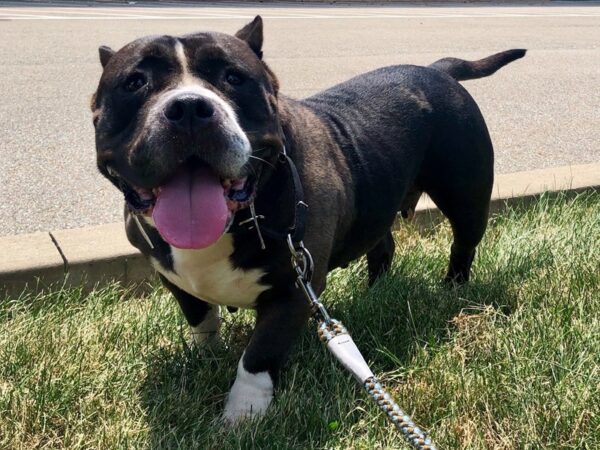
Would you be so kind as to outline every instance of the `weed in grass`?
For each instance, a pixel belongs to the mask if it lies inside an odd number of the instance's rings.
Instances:
[[[475,262],[472,281],[466,286],[449,291],[442,284],[452,234],[445,222],[423,234],[408,225],[396,234],[397,252],[392,271],[368,290],[364,261],[331,274],[324,300],[333,314],[347,325],[372,367],[395,394],[400,404],[435,437],[441,448],[495,449],[536,448],[569,449],[600,449],[600,193],[590,192],[575,196],[545,195],[532,205],[519,205],[491,218],[490,225]],[[399,436],[316,340],[312,326],[300,339],[281,379],[276,400],[264,420],[232,430],[223,427],[218,418],[254,319],[251,312],[226,313],[221,340],[212,348],[197,349],[188,345],[188,333],[175,302],[158,286],[142,297],[113,284],[86,294],[73,289],[0,301],[0,448],[172,448],[343,449],[404,448]]]

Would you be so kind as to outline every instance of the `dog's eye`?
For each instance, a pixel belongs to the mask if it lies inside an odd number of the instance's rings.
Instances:
[[[145,75],[141,73],[137,72],[128,76],[124,84],[124,89],[128,92],[133,92],[137,91],[147,85],[147,79]]]
[[[228,73],[227,71],[225,78],[227,82],[231,85],[236,86],[240,85],[245,81],[243,76],[237,72],[229,71]]]

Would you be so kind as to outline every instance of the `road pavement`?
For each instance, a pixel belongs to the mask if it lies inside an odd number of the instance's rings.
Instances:
[[[96,49],[101,43],[117,48],[137,37],[148,34],[178,34],[202,30],[234,32],[259,12],[265,20],[265,58],[279,77],[283,92],[294,97],[306,96],[362,72],[386,65],[402,63],[428,64],[445,55],[475,59],[509,48],[528,48],[528,55],[489,78],[464,83],[482,108],[496,149],[496,170],[500,173],[600,161],[600,6],[565,3],[557,6],[424,6],[318,6],[236,5],[192,7],[160,6],[50,7],[3,3],[0,12],[0,235],[52,230],[120,221],[122,210],[120,194],[95,172],[94,135],[88,103],[101,72]]]

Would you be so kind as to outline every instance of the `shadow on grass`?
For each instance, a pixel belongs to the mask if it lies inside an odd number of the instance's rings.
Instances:
[[[149,448],[183,448],[188,449],[229,448],[207,444],[221,428],[220,417],[226,395],[234,380],[237,364],[252,329],[246,324],[239,324],[235,317],[225,326],[232,330],[225,340],[218,340],[211,345],[198,349],[189,343],[186,336],[180,335],[181,341],[149,354],[146,360],[147,375],[139,390],[140,395],[150,429],[149,440]]]
[[[417,354],[442,352],[457,334],[454,320],[461,315],[478,314],[490,306],[500,313],[499,321],[517,307],[522,289],[529,283],[539,283],[546,267],[552,265],[554,240],[527,238],[539,224],[526,205],[518,205],[506,215],[494,217],[475,263],[473,280],[464,286],[451,290],[441,282],[448,259],[450,230],[443,226],[414,238],[414,230],[403,237],[392,270],[370,289],[366,289],[366,269],[363,261],[330,275],[329,286],[323,299],[331,314],[346,325],[376,374],[382,374],[391,390],[408,380],[415,380],[414,374],[427,369],[427,358],[420,358]],[[235,320],[222,330],[226,345],[202,355],[182,345],[153,354],[147,362],[149,374],[140,390],[150,430],[151,448],[264,448],[271,449],[344,448],[354,442],[347,440],[368,436],[365,448],[387,442],[396,444],[382,417],[316,339],[312,322],[298,342],[282,375],[274,403],[263,420],[232,430],[222,427],[219,420],[227,392],[234,378],[236,365],[251,331],[247,320],[242,327]],[[416,403],[411,397],[397,399],[427,429],[442,420],[444,411]],[[541,211],[554,211],[553,203],[556,196],[547,196],[536,208]],[[332,429],[329,425],[333,422],[340,425]]]
[[[501,321],[515,310],[523,298],[533,300],[531,284],[544,283],[545,272],[561,257],[554,247],[562,241],[553,235],[553,228],[561,224],[557,217],[567,217],[571,221],[576,220],[569,196],[547,195],[540,198],[534,208],[518,204],[499,216],[493,217],[474,266],[474,277],[470,283],[458,289],[447,289],[441,281],[448,259],[450,231],[446,224],[420,235],[409,229],[398,243],[398,252],[392,271],[371,289],[366,289],[366,273],[364,261],[332,275],[323,300],[332,315],[347,326],[375,373],[382,376],[392,391],[408,393],[398,401],[420,424],[429,429],[444,421],[448,409],[432,407],[410,396],[411,389],[403,389],[406,383],[419,382],[418,372],[430,369],[428,363],[435,355],[455,351],[450,347],[460,333],[460,316],[480,313],[490,307],[500,313],[494,320]],[[278,449],[399,447],[382,417],[316,339],[312,323],[297,344],[283,373],[274,404],[261,422],[246,425],[235,431],[224,429],[218,422],[226,394],[234,377],[237,361],[243,350],[246,337],[236,338],[236,330],[224,329],[224,339],[230,339],[228,350],[221,348],[202,361],[194,351],[170,350],[153,355],[147,362],[149,375],[141,388],[153,448],[259,448]],[[592,196],[577,201],[593,206],[595,201]],[[588,210],[580,206],[578,214],[588,214]]]
[[[392,274],[378,282],[370,291],[365,291],[362,298],[353,298],[334,315],[345,323],[357,342],[361,343],[365,357],[372,362],[375,371],[391,371],[409,364],[417,348],[425,346],[432,347],[439,346],[451,338],[453,332],[449,329],[450,321],[460,313],[476,314],[486,306],[491,306],[509,315],[517,301],[517,294],[512,283],[508,282],[506,277],[501,274],[492,281],[478,280],[457,288],[449,288],[440,281],[439,284],[428,284],[418,277],[409,277],[405,275]]]
[[[183,345],[154,353],[147,361],[148,375],[140,390],[151,433],[151,448],[328,448],[341,438],[339,433],[356,425],[364,416],[356,405],[365,399],[348,376],[341,371],[314,336],[314,323],[311,323],[294,350],[281,379],[274,406],[260,423],[246,425],[234,431],[223,428],[219,422],[224,400],[235,375],[236,366],[250,332],[249,326],[242,326],[242,339],[236,326],[226,326],[224,339],[230,341],[214,350],[205,350],[202,354]],[[346,285],[339,286],[327,299],[332,314],[347,326],[375,373],[409,371],[415,352],[424,347],[431,349],[441,346],[452,337],[450,321],[460,313],[477,313],[487,304],[508,314],[517,303],[518,268],[508,266],[504,271],[484,274],[465,286],[452,290],[429,277],[417,277],[398,266],[372,288],[366,290],[364,276],[348,276]],[[433,410],[418,420],[427,426],[440,419]],[[342,430],[332,431],[328,426],[329,421],[344,417]],[[533,261],[522,261],[531,268]]]
[[[269,449],[346,448],[351,439],[369,436],[365,448],[387,442],[395,443],[382,417],[316,339],[313,322],[299,340],[282,375],[274,403],[263,420],[232,430],[223,427],[219,421],[226,395],[235,375],[236,365],[251,331],[247,320],[241,328],[235,320],[223,329],[224,346],[203,354],[181,345],[154,353],[147,361],[148,375],[140,390],[150,430],[151,448],[265,448]],[[323,300],[332,315],[346,325],[376,374],[382,374],[391,389],[407,380],[416,379],[410,375],[427,369],[426,358],[419,358],[417,354],[442,352],[457,334],[453,320],[460,315],[477,314],[489,306],[500,312],[499,321],[517,307],[523,286],[541,281],[540,274],[553,262],[552,240],[528,240],[527,235],[537,222],[526,216],[534,213],[520,206],[505,218],[494,218],[476,261],[473,280],[464,286],[451,290],[441,282],[448,258],[450,231],[443,226],[423,239],[412,239],[410,232],[401,244],[392,270],[370,289],[366,289],[366,273],[364,261],[332,274]],[[424,427],[429,428],[443,419],[444,411],[416,403],[411,397],[397,399]],[[506,223],[513,220],[517,223],[513,228]],[[328,425],[334,422],[340,425],[333,428]],[[550,204],[554,196],[544,200]]]

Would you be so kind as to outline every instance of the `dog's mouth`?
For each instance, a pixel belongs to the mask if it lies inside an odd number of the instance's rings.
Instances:
[[[236,179],[219,177],[208,165],[190,164],[183,164],[171,179],[161,186],[151,189],[134,186],[123,179],[112,168],[108,168],[109,174],[118,180],[129,208],[133,213],[151,216],[161,236],[170,244],[178,248],[189,249],[205,248],[216,242],[230,227],[236,212],[249,206],[256,194],[257,178],[251,175]]]

